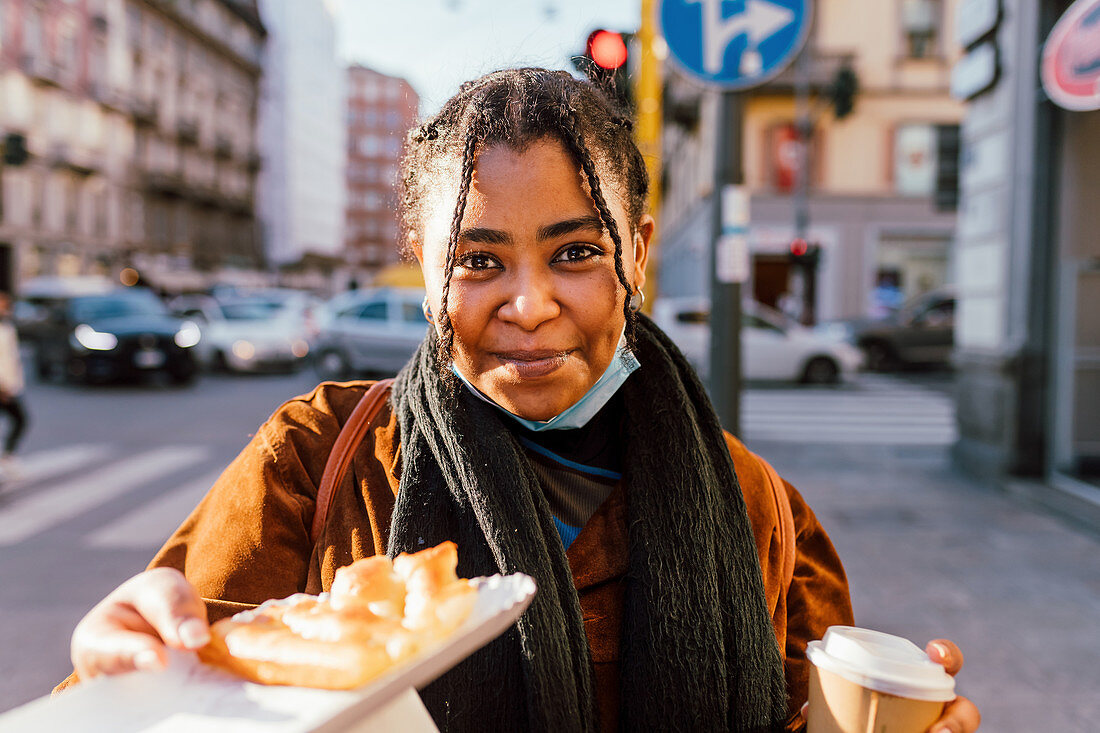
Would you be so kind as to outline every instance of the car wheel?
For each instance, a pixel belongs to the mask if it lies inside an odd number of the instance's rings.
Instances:
[[[835,361],[826,357],[814,357],[807,364],[804,370],[803,377],[804,382],[810,384],[834,384],[838,382],[839,378],[839,367]]]
[[[194,383],[197,377],[197,369],[178,369],[170,371],[168,375],[171,383],[178,386],[188,386]]]
[[[224,352],[218,349],[213,355],[211,363],[213,371],[221,373],[227,373],[231,371],[227,358]]]
[[[36,373],[40,381],[45,382],[50,382],[54,380],[56,373],[56,371],[50,362],[43,358],[37,358],[35,362]]]
[[[890,371],[897,368],[898,360],[894,351],[887,343],[880,341],[873,341],[868,343],[863,347],[866,355],[866,366],[870,371],[881,372]]]
[[[349,371],[349,366],[346,358],[338,349],[332,348],[325,348],[316,355],[315,368],[317,372],[322,379],[329,380],[341,379],[346,377]]]

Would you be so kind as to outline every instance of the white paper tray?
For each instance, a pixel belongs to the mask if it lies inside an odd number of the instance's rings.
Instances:
[[[0,716],[0,730],[4,733],[46,733],[51,731],[133,733],[340,733],[356,729],[411,688],[422,688],[509,628],[529,604],[536,590],[534,580],[524,574],[475,579],[479,595],[468,620],[443,645],[412,659],[371,684],[350,692],[252,684],[200,663],[193,653],[173,653],[170,666],[161,672],[137,672],[87,681],[53,700],[43,697]]]

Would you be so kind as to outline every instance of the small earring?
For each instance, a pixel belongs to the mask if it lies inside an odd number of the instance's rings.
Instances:
[[[645,292],[639,289],[632,294],[630,300],[629,307],[631,311],[636,312],[640,311],[644,304],[645,300]]]
[[[427,321],[432,322],[433,320],[431,309],[429,303],[428,298],[426,295],[422,303],[422,308],[424,316]]]

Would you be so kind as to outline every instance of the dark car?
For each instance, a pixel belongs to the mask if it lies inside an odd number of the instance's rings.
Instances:
[[[197,372],[197,363],[193,352],[201,336],[196,324],[172,316],[164,305],[152,292],[142,289],[126,289],[104,294],[60,297],[37,304],[40,311],[35,342],[35,365],[39,376],[45,380],[57,376],[86,382],[133,381],[155,373],[165,373],[173,383],[190,384]]]
[[[952,290],[937,290],[914,298],[902,306],[897,313],[883,320],[849,323],[850,339],[864,352],[866,368],[876,371],[885,371],[911,365],[940,365],[949,363],[954,344],[954,333],[956,298]]]

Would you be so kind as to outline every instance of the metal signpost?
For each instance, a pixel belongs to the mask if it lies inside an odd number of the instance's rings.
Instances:
[[[663,0],[657,17],[672,58],[685,73],[708,86],[721,90],[714,176],[711,264],[711,288],[710,395],[724,427],[734,434],[740,433],[741,332],[741,284],[749,278],[748,224],[749,197],[743,179],[740,100],[736,93],[763,84],[781,72],[800,51],[809,33],[812,0]]]

